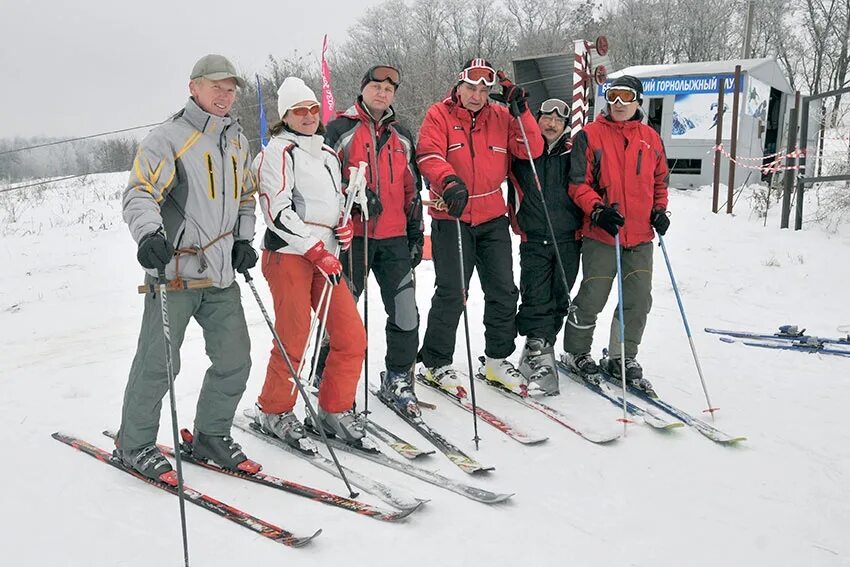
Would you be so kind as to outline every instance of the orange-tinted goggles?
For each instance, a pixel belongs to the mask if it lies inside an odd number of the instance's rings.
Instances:
[[[320,107],[319,104],[314,104],[307,106],[296,106],[289,109],[295,116],[303,117],[309,114],[317,115],[320,111]]]
[[[370,81],[382,82],[387,81],[397,88],[400,84],[400,72],[396,69],[390,66],[375,66],[369,70],[368,77]]]
[[[459,80],[469,84],[476,85],[482,83],[487,86],[493,86],[496,82],[496,73],[494,69],[490,67],[485,67],[470,67],[460,72],[459,76]]]
[[[605,96],[607,101],[612,104],[618,101],[622,104],[627,104],[636,101],[638,97],[637,93],[634,89],[627,87],[612,87],[606,91]]]

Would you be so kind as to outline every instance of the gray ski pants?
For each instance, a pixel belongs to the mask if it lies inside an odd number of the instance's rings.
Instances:
[[[583,278],[573,304],[576,310],[569,315],[564,335],[564,351],[577,355],[590,352],[598,315],[604,308],[612,288],[616,282],[616,251],[614,246],[605,244],[593,239],[585,238],[582,245],[582,266]],[[652,282],[653,247],[651,241],[634,247],[621,249],[623,285],[625,335],[625,356],[629,358],[636,357],[652,302],[651,292]],[[608,350],[612,358],[620,358],[619,313],[615,308],[610,328]]]
[[[175,376],[180,370],[180,350],[189,321],[194,317],[203,330],[206,353],[212,363],[206,372],[197,404],[195,419],[195,430],[208,434],[220,436],[229,435],[236,408],[244,392],[251,366],[250,353],[250,342],[238,285],[234,283],[226,289],[210,288],[169,292],[167,304],[171,334],[174,370]],[[159,295],[149,293],[145,295],[143,317],[136,355],[132,364],[124,396],[120,434],[121,449],[127,451],[137,449],[155,442],[157,438],[162,401],[169,389],[165,358],[165,344]]]

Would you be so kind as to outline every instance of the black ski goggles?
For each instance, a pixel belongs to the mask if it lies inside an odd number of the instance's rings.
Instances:
[[[393,67],[385,65],[371,67],[367,73],[368,81],[381,82],[387,81],[395,87],[398,88],[400,84],[400,71]]]
[[[569,114],[569,110],[566,103],[562,100],[553,98],[545,101],[541,104],[539,111],[542,114],[547,115],[555,113],[560,117],[564,119],[568,118]]]

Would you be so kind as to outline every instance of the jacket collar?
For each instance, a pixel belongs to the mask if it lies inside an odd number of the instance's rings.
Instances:
[[[347,109],[343,116],[352,119],[359,120],[365,124],[374,123],[376,128],[380,128],[396,120],[394,108],[390,106],[381,118],[377,120],[372,116],[367,107],[363,102],[362,96],[358,96],[354,104]]]
[[[323,136],[316,134],[308,136],[299,134],[289,130],[285,129],[276,136],[282,140],[293,144],[303,150],[309,153],[315,157],[321,157],[324,140]]]
[[[232,124],[238,124],[238,122],[229,115],[222,117],[215,116],[207,112],[200,108],[193,98],[190,97],[180,115],[195,128],[202,133],[211,133],[219,134]]]

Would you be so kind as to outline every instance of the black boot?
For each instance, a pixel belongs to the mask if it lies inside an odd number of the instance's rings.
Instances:
[[[134,470],[149,479],[164,482],[168,484],[176,484],[176,476],[170,463],[162,454],[154,443],[145,447],[136,450],[124,451],[120,449],[116,449],[124,465]]]
[[[643,377],[642,368],[635,358],[625,357],[625,366],[626,370],[625,381],[627,385],[635,389],[643,391],[652,397],[657,397],[651,382]],[[617,381],[621,379],[621,358],[609,358],[607,361],[607,370]]]
[[[259,472],[262,466],[246,457],[240,446],[229,436],[215,436],[205,434],[196,430],[192,437],[190,445],[192,456],[198,459],[208,460],[227,470],[245,472],[251,474]]]

